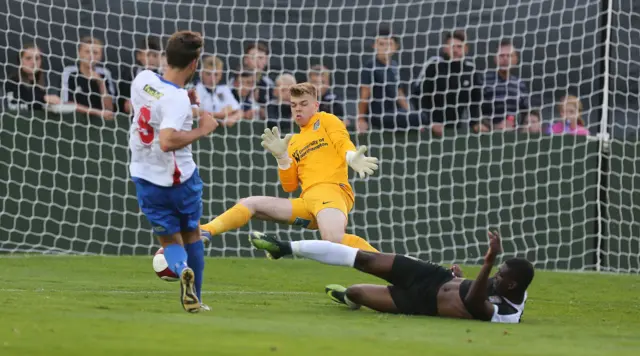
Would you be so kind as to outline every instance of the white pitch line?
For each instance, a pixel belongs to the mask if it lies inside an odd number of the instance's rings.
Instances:
[[[160,290],[148,291],[138,291],[116,290],[101,291],[89,290],[77,290],[71,289],[67,290],[53,289],[5,289],[0,289],[0,293],[22,293],[26,292],[39,293],[64,293],[62,292],[79,293],[114,294],[175,294],[177,291],[164,291]],[[269,291],[202,291],[202,294],[225,295],[315,295],[321,293],[305,292]]]

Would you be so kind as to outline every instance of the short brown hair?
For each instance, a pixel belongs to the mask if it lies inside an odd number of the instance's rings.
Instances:
[[[161,43],[157,36],[150,35],[146,37],[144,37],[139,39],[137,45],[137,51],[151,50],[160,52],[162,49]]]
[[[253,49],[255,49],[258,51],[264,52],[267,55],[269,55],[269,49],[267,45],[263,42],[250,42],[245,45],[244,52],[246,54]]]
[[[173,34],[168,41],[166,51],[166,57],[168,66],[180,69],[186,68],[191,63],[199,58],[201,50],[203,46],[203,41],[202,37],[199,33],[190,31],[180,31]]]
[[[520,118],[519,122],[521,125],[525,125],[529,123],[529,119],[528,118],[529,116],[533,116],[537,117],[540,121],[542,121],[542,117],[540,111],[536,109],[531,109],[531,110],[523,112],[520,114]]]
[[[466,35],[464,31],[465,30],[454,30],[456,31],[448,32],[444,37],[444,41],[445,43],[449,41],[451,39],[456,39],[462,42],[466,42]]]
[[[499,48],[505,47],[509,46],[514,48],[514,50],[516,49],[514,44],[512,40],[507,38],[500,40],[498,47]]]
[[[318,91],[316,87],[311,83],[307,82],[303,82],[292,86],[289,89],[291,97],[300,97],[308,94],[316,99],[318,98]]]
[[[104,45],[103,41],[97,38],[90,36],[84,36],[80,38],[78,45],[78,48],[79,50],[81,46],[87,44],[96,44],[101,46],[105,46]]]
[[[377,37],[387,38],[391,38],[395,43],[395,44],[399,46],[400,45],[400,41],[398,37],[392,34],[392,29],[390,25],[388,24],[381,24],[378,28]]]

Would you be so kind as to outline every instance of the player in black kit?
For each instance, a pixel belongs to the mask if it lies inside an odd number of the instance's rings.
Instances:
[[[522,316],[527,295],[526,291],[534,276],[534,266],[525,259],[515,258],[505,261],[493,277],[489,276],[497,255],[502,251],[499,234],[495,232],[489,232],[490,245],[485,257],[483,265],[475,281],[461,278],[459,273],[433,263],[422,261],[402,255],[367,252],[347,246],[324,241],[304,240],[306,241],[284,242],[258,232],[251,232],[250,241],[256,248],[265,250],[270,258],[277,259],[287,255],[292,255],[309,258],[326,264],[348,266],[386,280],[391,285],[354,285],[347,288],[337,285],[328,285],[325,290],[332,300],[355,309],[364,306],[381,312],[402,314],[435,316],[464,319],[473,319],[503,323],[519,323]]]

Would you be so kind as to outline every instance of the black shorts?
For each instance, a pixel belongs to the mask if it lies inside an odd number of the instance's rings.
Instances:
[[[426,315],[433,316],[437,315],[437,295],[441,286],[454,278],[452,271],[436,264],[415,259],[401,255],[397,255],[394,260],[392,267],[391,273],[388,280],[392,285],[388,286],[392,298],[400,313],[412,315]]]

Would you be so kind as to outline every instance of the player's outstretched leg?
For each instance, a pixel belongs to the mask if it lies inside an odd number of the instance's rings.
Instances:
[[[396,255],[392,254],[377,253],[360,250],[347,246],[327,241],[307,240],[291,242],[280,241],[274,238],[258,232],[251,232],[250,237],[251,244],[258,249],[265,250],[272,258],[277,259],[287,255],[293,255],[308,258],[325,264],[352,267],[364,272],[382,278],[393,285],[392,270]],[[386,286],[374,285],[355,285],[347,288],[337,285],[329,285],[324,289],[333,301],[346,305],[353,309],[357,309],[361,305],[381,312],[392,313],[397,313],[398,309],[395,304],[389,290]]]
[[[388,280],[395,256],[396,255],[363,251],[352,247],[328,241],[310,240],[306,240],[290,242],[280,241],[273,237],[255,231],[250,233],[249,239],[253,246],[258,249],[266,251],[269,257],[274,259],[278,259],[287,255],[293,255],[308,258],[323,263],[333,265],[353,267],[363,272]]]
[[[221,234],[225,232],[239,228],[245,225],[253,218],[255,218],[267,221],[288,222],[292,214],[292,205],[289,199],[261,196],[255,196],[241,199],[238,203],[210,222],[199,227],[203,232],[201,236],[205,244],[213,236]]]

